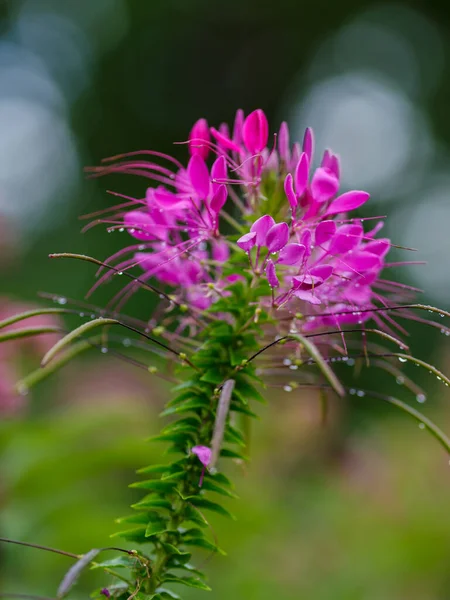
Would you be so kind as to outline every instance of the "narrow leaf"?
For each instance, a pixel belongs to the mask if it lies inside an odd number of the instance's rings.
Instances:
[[[316,363],[331,386],[340,397],[345,396],[345,391],[342,385],[328,364],[323,358],[320,352],[313,342],[300,334],[290,334],[290,337],[300,342],[304,347],[310,356]]]
[[[106,325],[121,324],[116,320],[101,317],[86,323],[85,323],[69,333],[60,340],[47,352],[42,361],[42,366],[45,366],[60,351],[77,338],[97,327]]]

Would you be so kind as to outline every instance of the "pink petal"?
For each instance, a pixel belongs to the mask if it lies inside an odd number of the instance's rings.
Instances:
[[[221,184],[225,183],[227,176],[227,168],[225,156],[221,155],[214,162],[211,169],[211,177],[213,193],[215,193]]]
[[[188,172],[191,183],[195,191],[201,199],[205,200],[209,193],[210,182],[209,177],[209,172],[205,162],[199,155],[193,155],[188,164]]]
[[[273,288],[279,287],[279,281],[276,275],[275,266],[272,260],[269,259],[267,263],[266,270],[266,274],[269,285]]]
[[[333,266],[328,264],[323,264],[317,266],[310,269],[310,274],[311,276],[320,278],[323,282],[325,281],[332,275],[333,271]]]
[[[208,144],[202,144],[202,142],[210,142],[210,137],[208,124],[205,119],[199,119],[193,126],[189,135],[189,141],[190,139],[189,148],[190,154],[193,155],[197,154],[205,160],[208,156],[209,152],[209,148]]]
[[[291,158],[290,165],[289,167],[291,170],[294,169],[298,162],[300,158],[302,152],[299,142],[298,144],[297,142],[293,144]]]
[[[300,243],[305,246],[305,254],[306,256],[310,256],[311,252],[311,239],[312,235],[310,230],[309,229],[305,229],[302,233],[300,237]]]
[[[148,241],[155,238],[154,231],[156,225],[149,215],[141,211],[135,210],[126,213],[124,216],[124,224],[128,232],[135,238],[142,241]]]
[[[278,258],[277,263],[288,265],[293,265],[300,262],[302,260],[305,253],[305,246],[301,244],[294,243],[290,243],[285,246],[280,252]]]
[[[268,232],[275,224],[274,219],[269,215],[265,215],[256,220],[251,227],[250,231],[256,233],[256,243],[259,247],[266,244],[266,237]]]
[[[340,254],[345,253],[357,247],[361,240],[363,233],[363,228],[361,224],[357,223],[355,224],[350,224],[339,227],[335,236],[329,249],[332,254]]]
[[[357,209],[369,200],[370,196],[367,192],[363,191],[358,191],[354,190],[345,193],[336,198],[329,207],[325,213],[325,217],[326,216],[337,214],[342,212],[346,212]]]
[[[246,252],[248,252],[255,246],[257,238],[257,233],[255,232],[250,232],[246,234],[245,234],[240,238],[236,242],[239,247]]]
[[[245,146],[251,154],[259,153],[266,147],[268,139],[268,122],[264,113],[261,109],[257,109],[248,115],[244,122],[242,133]]]
[[[332,198],[335,195],[339,188],[339,182],[335,175],[330,171],[320,166],[314,173],[311,183],[311,192],[315,201],[320,203],[325,202]]]
[[[293,186],[293,179],[292,174],[289,173],[286,177],[284,184],[284,189],[291,208],[293,210],[298,206],[298,200],[295,194]]]
[[[241,148],[235,143],[227,137],[225,136],[216,129],[212,127],[211,126],[210,131],[214,138],[223,146],[228,149],[236,152],[240,152]]]
[[[378,267],[380,267],[381,263],[380,257],[376,255],[369,252],[360,251],[360,252],[355,251],[346,255],[344,261],[345,265],[361,273],[362,272]]]
[[[224,205],[227,199],[227,190],[226,186],[222,184],[218,188],[211,200],[210,207],[214,213],[218,214]]]
[[[314,150],[314,137],[312,128],[307,128],[304,135],[302,148],[303,152],[307,155],[309,163],[313,162],[312,161]]]
[[[196,455],[201,463],[206,467],[208,466],[211,460],[212,452],[210,448],[205,446],[197,445],[199,446],[195,446],[191,449],[191,453]]]
[[[270,253],[278,252],[286,245],[289,239],[289,228],[286,222],[282,222],[271,227],[267,234],[266,241],[266,245]]]
[[[162,186],[157,187],[159,188],[149,188],[146,197],[150,207],[153,199],[160,207],[162,207],[167,210],[173,210],[175,211],[192,205],[190,201],[184,198],[180,198],[178,195],[171,192]]]
[[[317,245],[321,245],[329,241],[335,234],[337,228],[335,222],[331,220],[325,220],[320,223],[316,228],[315,233],[315,242]]]
[[[389,252],[391,245],[391,241],[386,238],[381,238],[383,239],[374,240],[367,243],[364,247],[364,251],[370,252],[379,256],[383,258]]]
[[[321,301],[313,292],[305,290],[297,290],[293,292],[295,296],[300,299],[314,305],[318,305],[321,304]]]
[[[290,158],[289,137],[289,130],[288,126],[286,122],[282,122],[280,128],[278,138],[278,150],[280,158],[286,163],[288,163]]]
[[[304,193],[308,184],[309,174],[309,160],[307,155],[304,151],[301,155],[295,171],[295,188],[297,196],[301,197]]]

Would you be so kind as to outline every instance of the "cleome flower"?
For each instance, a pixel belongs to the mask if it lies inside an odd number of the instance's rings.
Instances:
[[[94,176],[113,172],[135,174],[151,180],[157,185],[148,188],[144,199],[132,199],[108,217],[96,220],[107,224],[110,230],[125,230],[139,243],[130,245],[108,260],[122,271],[138,266],[143,272],[142,281],[153,279],[172,287],[175,299],[198,310],[207,309],[226,293],[226,286],[248,268],[255,278],[264,279],[269,284],[266,297],[261,297],[261,306],[292,315],[309,314],[303,328],[308,331],[327,326],[340,327],[344,324],[361,324],[375,317],[379,327],[392,333],[390,325],[391,317],[376,312],[378,308],[396,305],[410,296],[406,287],[380,278],[391,243],[389,239],[376,237],[384,222],[378,221],[373,229],[365,229],[366,220],[356,217],[355,211],[369,200],[369,193],[359,190],[341,191],[339,158],[326,149],[318,167],[314,169],[314,139],[312,129],[306,129],[302,143],[290,145],[288,125],[283,122],[278,133],[270,137],[268,121],[263,111],[259,108],[245,117],[241,109],[237,112],[232,134],[224,123],[219,128],[209,127],[205,119],[198,120],[191,130],[188,146],[190,157],[186,167],[170,156],[146,151],[151,160],[136,159],[134,154],[116,157],[113,164],[91,169]],[[118,294],[119,307],[139,288],[131,282]],[[110,271],[99,278],[98,285],[113,276]],[[160,157],[166,166],[152,160]]]

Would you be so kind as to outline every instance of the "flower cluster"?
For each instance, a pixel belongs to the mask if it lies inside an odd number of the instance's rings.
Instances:
[[[290,145],[288,125],[283,122],[278,133],[270,137],[268,120],[260,108],[245,117],[241,109],[237,112],[232,134],[224,123],[217,130],[201,118],[192,128],[188,143],[190,158],[186,168],[172,157],[151,152],[152,160],[135,159],[133,155],[125,155],[111,166],[98,167],[94,172],[100,174],[115,172],[137,174],[157,182],[157,186],[148,188],[145,198],[123,204],[111,218],[105,220],[111,230],[125,230],[140,243],[123,249],[111,258],[122,271],[138,265],[143,271],[142,280],[155,279],[174,288],[174,297],[196,309],[204,310],[222,296],[228,284],[239,278],[244,269],[250,269],[255,277],[265,278],[272,289],[261,301],[262,305],[285,310],[292,315],[309,313],[307,329],[364,322],[375,315],[370,311],[378,303],[384,306],[397,299],[398,287],[379,279],[391,244],[389,239],[375,237],[384,224],[380,220],[371,230],[365,231],[363,219],[353,216],[353,212],[367,202],[369,195],[366,191],[353,190],[340,193],[340,168],[338,156],[326,149],[319,165],[314,169],[314,142],[312,129],[306,129],[302,143]],[[120,292],[123,299],[133,292],[133,285]],[[162,166],[155,158],[163,158],[167,164]],[[99,282],[111,276],[107,272]]]

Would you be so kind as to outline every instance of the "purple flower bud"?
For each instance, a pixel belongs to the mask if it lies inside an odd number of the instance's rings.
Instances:
[[[289,239],[289,228],[287,223],[283,222],[273,226],[267,233],[266,241],[266,245],[270,253],[278,252],[286,245]]]
[[[308,184],[309,174],[309,160],[307,155],[304,151],[301,155],[295,171],[295,190],[298,197],[302,196]]]
[[[191,453],[196,455],[203,466],[207,467],[210,464],[212,452],[210,448],[205,446],[200,445],[196,445],[198,446],[194,446],[191,450]]]
[[[290,158],[289,137],[289,130],[288,126],[286,122],[282,122],[279,130],[278,141],[278,149],[280,157],[285,163],[288,163]]]
[[[211,176],[213,192],[215,194],[220,185],[222,185],[227,178],[227,167],[225,157],[221,154],[214,162],[211,169]]]
[[[273,217],[269,215],[264,215],[255,221],[251,227],[250,231],[256,233],[256,245],[261,246],[266,245],[266,237],[268,232],[275,224]]]
[[[259,153],[266,147],[268,139],[268,122],[264,113],[261,109],[257,109],[248,115],[244,122],[242,134],[244,143],[249,152],[253,154]]]
[[[110,593],[108,589],[107,588],[103,588],[100,592],[100,594],[106,596],[104,597],[109,598],[111,594]]]
[[[209,193],[210,182],[208,169],[205,162],[201,156],[195,153],[191,158],[188,164],[188,173],[193,187],[195,191],[201,199],[205,200]]]
[[[215,213],[218,214],[223,207],[227,199],[227,195],[228,195],[226,186],[222,184],[219,186],[212,199],[210,205],[211,210]]]
[[[268,259],[266,269],[266,274],[269,285],[273,288],[279,287],[279,281],[276,275],[275,266],[272,260]]]
[[[314,140],[313,131],[311,128],[307,128],[304,135],[302,148],[303,152],[307,155],[309,163],[311,163],[313,158],[314,150]]]
[[[255,246],[256,242],[257,236],[256,232],[250,232],[246,234],[245,234],[240,238],[236,242],[239,247],[246,252],[248,252]]]
[[[193,126],[189,135],[189,149],[191,156],[195,155],[199,155],[201,158],[206,159],[209,153],[209,145],[210,137],[208,124],[205,119],[199,119]],[[202,141],[207,142],[206,144],[202,144]]]
[[[289,202],[291,209],[294,211],[298,204],[298,200],[295,194],[293,186],[293,178],[290,172],[286,177],[284,184],[284,188],[286,196]]]

